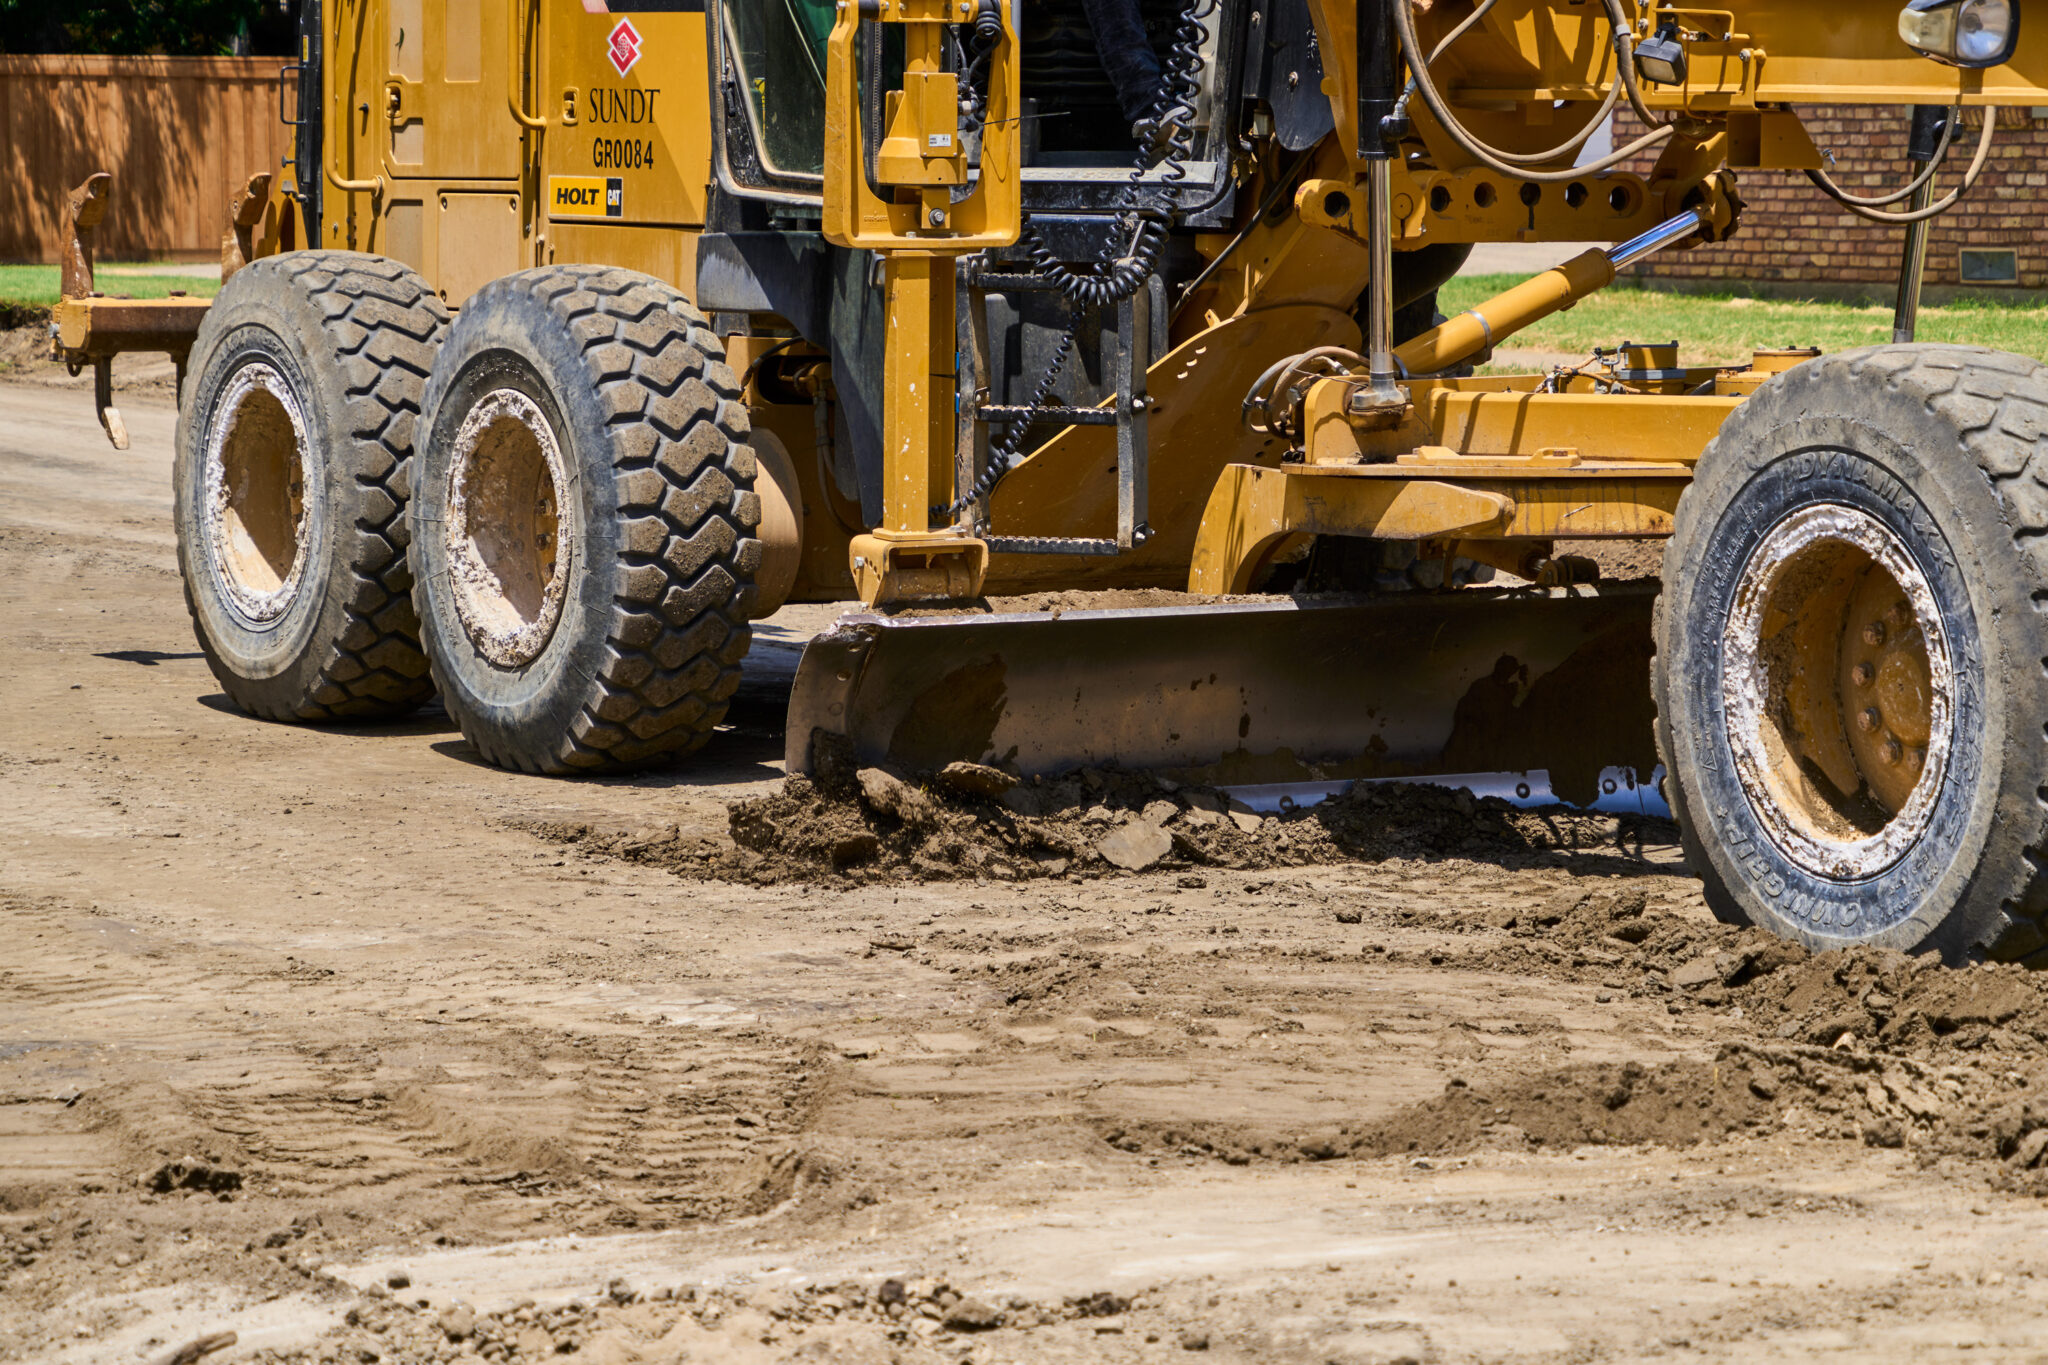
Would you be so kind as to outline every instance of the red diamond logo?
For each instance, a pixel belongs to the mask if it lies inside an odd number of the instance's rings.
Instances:
[[[620,76],[624,78],[638,61],[641,54],[642,38],[629,20],[623,17],[609,34],[606,54]]]

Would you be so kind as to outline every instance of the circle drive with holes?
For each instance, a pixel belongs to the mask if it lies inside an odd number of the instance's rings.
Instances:
[[[1840,879],[1866,878],[1896,863],[1927,830],[1949,753],[1954,690],[1947,643],[1927,580],[1900,538],[1875,517],[1853,507],[1821,502],[1796,509],[1769,529],[1743,568],[1721,651],[1734,763],[1753,812],[1778,848],[1809,872]]]
[[[202,542],[229,601],[252,624],[272,622],[289,606],[305,567],[307,436],[296,397],[274,366],[256,359],[236,370],[214,410],[214,417],[202,437]]]
[[[449,481],[449,514],[442,526],[455,605],[473,645],[492,662],[505,666],[521,666],[538,658],[559,619],[571,560],[568,541],[574,524],[559,515],[568,485],[559,441],[547,417],[530,397],[513,388],[489,391],[465,417],[454,438]]]

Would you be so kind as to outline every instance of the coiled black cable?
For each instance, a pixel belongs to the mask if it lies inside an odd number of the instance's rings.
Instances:
[[[1216,11],[1218,0],[1189,0],[1176,23],[1162,74],[1162,100],[1155,114],[1132,125],[1140,146],[1125,191],[1125,202],[1116,215],[1111,242],[1128,241],[1120,252],[1113,245],[1100,259],[1077,269],[1062,261],[1027,219],[1019,243],[1034,273],[1048,280],[1077,316],[1064,332],[1023,416],[1009,424],[972,488],[949,505],[930,509],[934,518],[953,518],[990,494],[998,481],[1011,470],[1035,415],[1044,409],[1076,343],[1081,309],[1117,304],[1143,290],[1156,271],[1173,217],[1172,195],[1186,176],[1186,162],[1192,156],[1207,21]],[[1148,169],[1158,171],[1151,186],[1142,183]]]

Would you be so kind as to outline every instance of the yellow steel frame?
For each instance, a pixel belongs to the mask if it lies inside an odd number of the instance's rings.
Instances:
[[[865,4],[842,3],[829,41],[823,213],[825,235],[834,245],[879,251],[884,259],[889,334],[884,366],[883,472],[884,522],[871,533],[854,538],[849,550],[855,586],[865,604],[909,599],[970,597],[980,593],[988,564],[987,543],[960,530],[933,530],[929,521],[935,493],[952,488],[955,425],[954,264],[961,255],[1016,242],[1023,222],[1018,48],[1007,5],[999,6],[1002,37],[991,56],[977,178],[971,190],[955,198],[970,181],[955,74],[944,71],[943,26],[973,21],[979,0],[899,0],[879,5],[872,20],[904,27],[905,66],[900,89],[889,92],[875,166],[867,166],[857,57]]]
[[[1693,371],[1682,385],[1654,384],[1639,392],[1596,392],[1582,379],[1543,393],[1539,379],[1419,381],[1410,387],[1412,405],[1393,429],[1350,405],[1366,378],[1318,380],[1301,395],[1296,461],[1275,467],[1233,462],[1218,478],[1194,542],[1188,585],[1196,593],[1247,592],[1266,566],[1316,535],[1349,535],[1458,545],[1496,563],[1517,557],[1487,548],[1548,539],[1667,536],[1678,498],[1725,417],[1762,382],[1805,357],[1790,354],[1746,371]],[[2037,105],[2048,82],[2048,33],[2023,25],[2012,61],[1989,71],[1959,71],[1916,54],[1897,37],[1898,3],[1870,0],[1828,6],[1825,18],[1797,0],[1757,0],[1716,8],[1627,0],[1639,38],[1671,19],[1683,28],[1690,60],[1686,85],[1644,88],[1648,106],[1679,118],[1649,176],[1606,171],[1565,186],[1521,184],[1480,164],[1416,101],[1414,127],[1425,156],[1396,163],[1391,236],[1402,249],[1438,242],[1624,237],[1687,208],[1704,210],[1708,241],[1732,231],[1739,206],[1726,168],[1816,169],[1821,159],[1794,106],[1821,103]],[[1502,0],[1431,70],[1470,129],[1491,145],[1523,155],[1557,143],[1584,124],[1617,77],[1603,6]],[[1613,281],[1616,272],[1601,252],[1589,252],[1396,349],[1406,373],[1440,372]],[[1341,167],[1326,157],[1296,200],[1303,222],[1356,240],[1365,237],[1359,161]],[[1324,52],[1355,51],[1354,5],[1310,0]],[[1335,62],[1330,80],[1338,150],[1355,149],[1356,72]],[[1470,11],[1453,4],[1416,16],[1425,46],[1432,46]],[[1232,279],[1219,279],[1210,317],[1227,316]],[[1243,307],[1257,307],[1255,283],[1247,277]]]

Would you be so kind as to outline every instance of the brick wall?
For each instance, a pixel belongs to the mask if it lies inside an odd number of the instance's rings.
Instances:
[[[1868,223],[1836,205],[1798,171],[1736,171],[1745,209],[1738,234],[1727,243],[1663,254],[1637,267],[1637,276],[1683,288],[1720,282],[1812,289],[1818,293],[1858,292],[1888,298],[1895,287],[1905,228]],[[1931,224],[1924,284],[1943,293],[1958,285],[1960,248],[2009,248],[2017,251],[2018,285],[1980,290],[1986,296],[2048,290],[2048,119],[2036,120],[2027,109],[2002,109],[1989,164],[1973,192]],[[1901,186],[1910,178],[1904,152],[1910,112],[1902,107],[1803,108],[1802,117],[1817,146],[1835,153],[1834,180],[1851,192],[1867,195]],[[1973,154],[1981,124],[1978,111],[1968,111],[1937,185],[1937,198],[1954,186]],[[1643,127],[1626,109],[1616,117],[1616,146],[1641,135]],[[1647,173],[1654,156],[1628,167]]]

